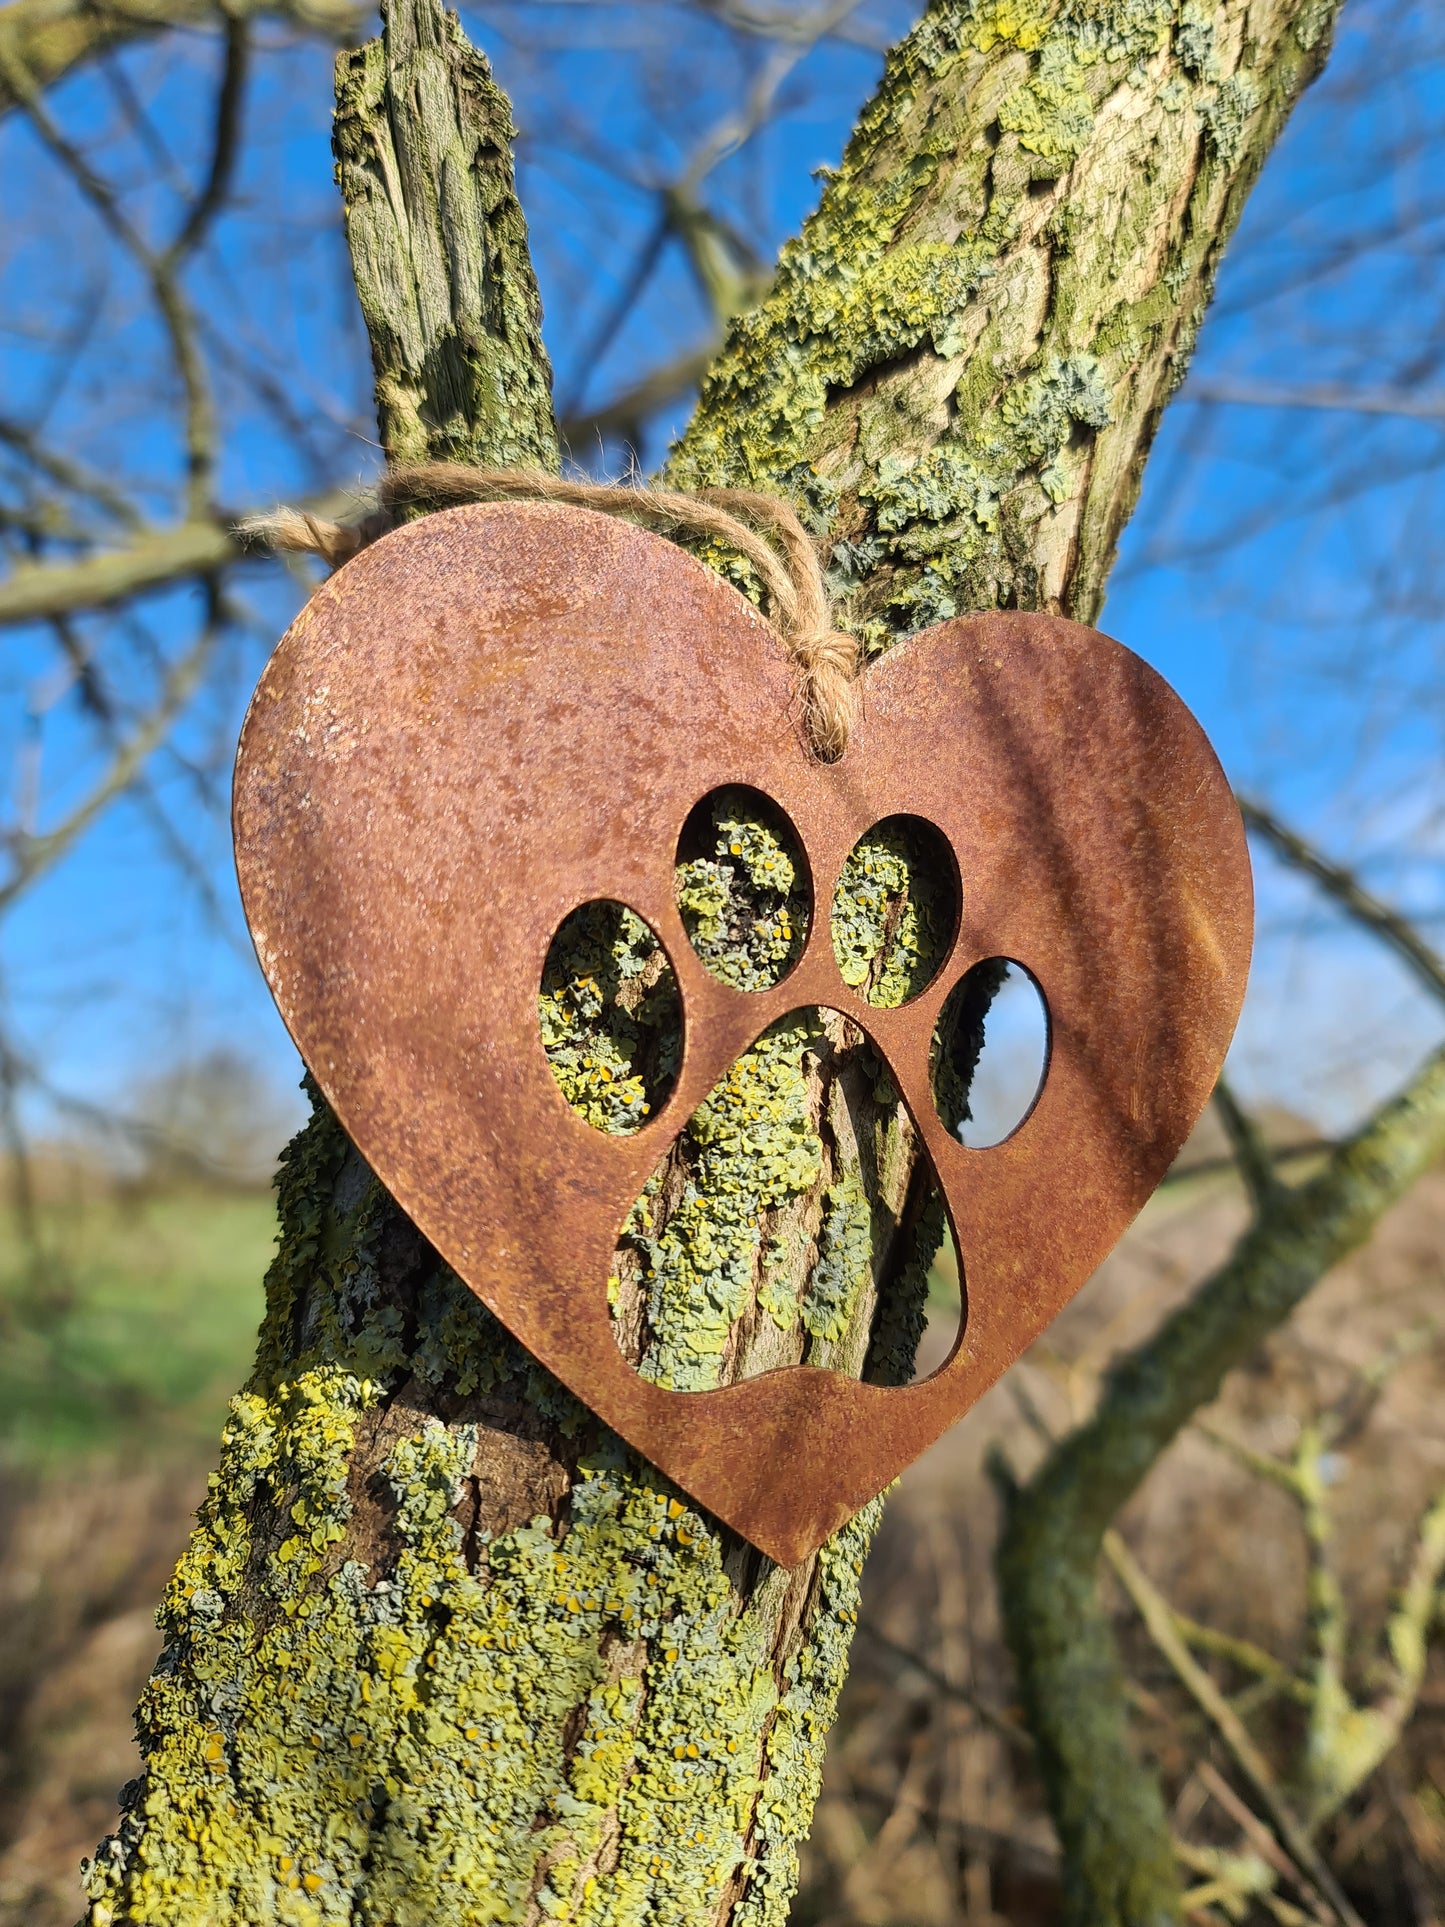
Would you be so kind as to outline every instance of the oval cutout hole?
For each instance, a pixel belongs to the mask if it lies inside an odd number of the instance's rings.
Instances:
[[[1033,975],[1011,959],[991,958],[972,966],[944,1002],[934,1036],[932,1076],[935,1101],[946,1127],[969,1149],[989,1149],[1003,1142],[1021,1127],[1036,1105],[1047,1074],[1049,1031],[1048,1009]]]
[[[679,840],[675,883],[677,906],[695,952],[712,975],[735,988],[749,992],[771,988],[785,977],[801,956],[810,923],[812,891],[801,840],[783,811],[759,791],[738,784],[711,792],[692,809]]]
[[[539,1026],[543,1048],[561,1093],[573,1110],[594,1128],[611,1136],[636,1133],[661,1108],[675,1081],[681,1050],[681,1006],[674,972],[659,939],[648,924],[624,905],[612,900],[594,900],[571,912],[559,927],[546,954],[539,996]]]
[[[842,868],[832,904],[831,931],[835,962],[844,981],[874,1007],[898,1007],[920,994],[935,977],[951,949],[960,917],[961,891],[956,863],[949,842],[933,824],[917,816],[899,815],[881,820],[860,838]]]

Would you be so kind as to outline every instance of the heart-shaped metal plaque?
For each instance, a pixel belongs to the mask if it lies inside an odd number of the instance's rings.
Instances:
[[[1152,1193],[1209,1095],[1239,1014],[1251,943],[1252,887],[1240,815],[1202,731],[1158,675],[1118,643],[1044,614],[991,614],[948,621],[898,646],[865,673],[863,716],[836,765],[812,759],[800,733],[795,669],[772,631],[741,595],[668,541],[588,510],[528,504],[460,507],[407,525],[358,555],[316,593],[269,661],[245,722],[236,774],[234,835],[245,906],[262,966],[303,1057],[366,1161],[445,1259],[526,1346],[582,1400],[695,1498],[782,1564],[797,1563],[970,1407],[1077,1291]],[[801,1365],[704,1393],[667,1391],[634,1373],[613,1340],[605,1289],[621,1224],[658,1160],[726,1069],[777,1017],[808,1004],[834,1007],[867,1029],[906,1100],[943,1191],[966,1281],[966,1316],[953,1355],[926,1381],[890,1389]],[[826,905],[854,842],[881,819],[907,813],[938,828],[956,859],[963,908],[947,961],[926,990],[900,1009],[870,1007],[839,979],[824,913],[783,983],[743,993],[713,977],[691,949],[674,898],[674,852],[698,800],[729,785],[748,785],[781,807],[801,838],[818,905]],[[628,904],[657,933],[674,967],[684,1012],[680,1069],[662,1111],[631,1137],[598,1133],[562,1097],[538,1038],[538,990],[550,941],[570,911],[597,898]],[[1028,1121],[996,1149],[966,1150],[944,1126],[931,1096],[929,1049],[942,1002],[973,963],[999,956],[1025,965],[1047,1000],[1048,1076]]]

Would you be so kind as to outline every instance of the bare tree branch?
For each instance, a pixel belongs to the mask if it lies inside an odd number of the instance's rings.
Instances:
[[[154,749],[163,741],[198,686],[224,623],[215,589],[211,589],[212,607],[199,637],[165,674],[157,702],[118,746],[105,772],[78,805],[53,829],[37,836],[16,830],[11,836],[12,865],[10,874],[0,885],[0,914],[4,913],[27,886],[64,856],[108,804],[130,787]]]
[[[11,448],[62,489],[87,499],[123,525],[136,530],[142,526],[142,519],[128,497],[110,481],[73,458],[46,448],[32,430],[21,423],[0,416],[0,442]]]
[[[172,266],[195,248],[226,198],[237,157],[250,46],[250,24],[242,18],[230,18],[226,26],[226,59],[218,92],[212,153],[206,182],[166,254],[166,262]]]
[[[1256,1123],[1240,1106],[1225,1078],[1221,1076],[1216,1084],[1213,1101],[1229,1140],[1235,1161],[1257,1212],[1267,1208],[1281,1187],[1273,1156]]]
[[[569,450],[578,456],[585,454],[590,443],[619,437],[634,441],[648,419],[669,403],[683,397],[701,381],[716,354],[715,342],[689,352],[657,367],[644,378],[594,410],[572,414],[562,420],[559,431]]]
[[[175,248],[156,252],[121,207],[116,194],[49,114],[28,72],[0,38],[0,80],[24,106],[39,137],[90,202],[117,242],[129,253],[150,283],[151,293],[168,334],[185,397],[188,513],[197,517],[208,506],[217,435],[214,407],[204,363],[197,344],[195,319],[176,272],[182,255]]]
[[[1326,858],[1259,803],[1242,798],[1238,800],[1247,827],[1259,833],[1286,862],[1310,875],[1350,916],[1380,937],[1402,959],[1433,997],[1445,999],[1445,963],[1411,923],[1364,888],[1350,871]]]
[[[205,0],[55,0],[12,0],[0,9],[0,115],[27,98],[30,90],[43,90],[106,48],[122,45],[176,28],[224,28],[246,18],[273,17],[334,42],[349,45],[362,29],[372,9],[349,0],[229,0],[224,7]],[[7,74],[17,68],[29,78],[28,92],[15,93]]]
[[[0,627],[114,605],[137,595],[206,574],[255,553],[235,531],[236,517],[190,521],[147,533],[126,548],[88,556],[72,562],[29,565],[15,570],[0,586]],[[302,505],[324,520],[344,515],[355,501],[351,492],[335,491]]]
[[[1250,406],[1391,416],[1420,420],[1445,422],[1445,394],[1390,388],[1373,389],[1338,383],[1298,385],[1240,379],[1207,378],[1189,383],[1179,396],[1180,402]]]

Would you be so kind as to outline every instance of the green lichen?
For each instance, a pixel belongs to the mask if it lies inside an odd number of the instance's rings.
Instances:
[[[1213,17],[1197,0],[1184,0],[1175,34],[1175,45],[1181,65],[1189,76],[1202,82],[1215,83],[1224,77],[1218,58],[1216,26]]]
[[[1259,103],[1259,88],[1254,76],[1246,69],[1242,69],[1221,82],[1211,98],[1201,102],[1199,111],[1220,160],[1226,166],[1232,165],[1243,152],[1249,123]]]
[[[978,396],[960,389],[955,428],[933,426],[927,437],[939,466],[919,487],[919,518],[906,514],[912,424],[881,414],[874,448],[869,404],[859,410],[864,465],[856,488],[879,533],[897,538],[867,553],[868,529],[850,527],[845,535],[859,579],[891,561],[885,608],[855,624],[873,649],[921,622],[992,602],[1013,577],[996,504],[1027,481],[1057,501],[1067,482],[1059,461],[1070,438],[1110,420],[1113,371],[1101,371],[1083,344],[1040,349],[1034,371],[1040,391],[1073,389],[1079,407],[1055,406],[1034,420],[1016,382],[998,382],[999,351],[980,341],[969,314],[1010,300],[994,283],[1016,242],[1029,181],[1065,171],[1090,139],[1099,94],[1116,70],[1153,56],[1167,43],[1174,13],[1166,0],[1118,0],[1118,4],[957,6],[935,9],[891,57],[884,83],[802,236],[784,252],[772,293],[754,314],[739,320],[707,384],[698,417],[673,455],[674,478],[799,487],[798,478],[829,464],[828,399],[923,346],[944,359],[964,356],[986,382]],[[992,73],[1013,77],[994,110],[1008,152],[1027,158],[1010,172],[986,138],[965,137],[966,108],[955,120],[943,109],[923,136],[915,132],[906,166],[880,166],[922,90],[961,62],[959,99],[987,98]],[[937,211],[948,240],[905,237],[904,229],[929,226],[944,182],[963,222]],[[940,486],[951,471],[957,491]]]
[[[1072,164],[1085,145],[1094,126],[1094,102],[1087,83],[1087,69],[1077,60],[1073,50],[1060,43],[1049,44],[1032,77],[1007,97],[999,111],[999,126],[1018,135],[1019,144],[1043,164],[1029,170],[1034,178],[1054,178]]]
[[[338,62],[333,144],[358,295],[372,344],[381,442],[392,464],[437,459],[510,466],[559,463],[549,366],[541,335],[541,306],[529,253],[525,219],[514,189],[511,104],[493,81],[486,58],[468,44],[456,15],[396,4],[383,14],[384,37],[344,50]],[[407,112],[393,111],[397,95],[408,101]]]
[[[610,1135],[635,1132],[664,1099],[676,1075],[680,1029],[680,1006],[675,977],[654,934],[632,911],[613,902],[598,901],[580,907],[565,920],[550,946],[544,967],[538,1006],[542,1045],[563,1096],[588,1123]]]
[[[858,1172],[849,1169],[827,1193],[817,1261],[812,1270],[802,1317],[812,1339],[834,1345],[845,1338],[853,1324],[859,1292],[870,1271],[873,1241],[872,1208]],[[815,1350],[809,1362],[823,1363],[824,1357]]]
[[[751,791],[723,790],[707,801],[704,825],[698,826],[702,851],[678,863],[675,896],[690,942],[713,975],[741,990],[759,990],[779,982],[801,954],[809,923],[811,895],[796,841],[776,813]]]
[[[660,1230],[635,1232],[631,1239],[645,1282],[650,1340],[638,1367],[647,1378],[677,1390],[702,1390],[718,1384],[731,1335],[756,1295],[766,1228],[777,1216],[813,1193],[822,1169],[823,1149],[810,1111],[807,1057],[823,1035],[815,1013],[805,1012],[780,1020],[740,1057],[688,1122],[680,1163],[684,1174],[680,1197]]]
[[[832,908],[831,930],[834,955],[842,980],[876,1006],[895,1007],[917,994],[935,975],[952,940],[957,914],[956,886],[947,852],[938,850],[936,836],[912,818],[888,818],[873,828],[856,844],[841,872]]]
[[[866,1552],[878,1527],[883,1499],[873,1501],[825,1544],[818,1557],[817,1595],[820,1607],[808,1640],[786,1663],[775,1717],[765,1744],[765,1770],[756,1807],[751,1881],[732,1915],[732,1927],[775,1927],[786,1920],[798,1878],[798,1850],[809,1831],[822,1780],[823,1759],[858,1617],[859,1585]]]

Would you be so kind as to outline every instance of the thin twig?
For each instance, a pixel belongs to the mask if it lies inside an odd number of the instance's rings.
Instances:
[[[1242,1671],[1253,1673],[1261,1683],[1301,1704],[1309,1702],[1309,1685],[1253,1641],[1222,1633],[1193,1619],[1176,1608],[1171,1608],[1176,1626],[1189,1646],[1227,1661]]]
[[[1445,422],[1445,395],[1437,391],[1418,392],[1404,388],[1368,388],[1339,383],[1294,385],[1258,381],[1217,379],[1189,384],[1179,399],[1199,404],[1223,404],[1390,416],[1421,420]]]
[[[1369,892],[1349,870],[1329,860],[1286,826],[1265,807],[1249,799],[1238,798],[1245,825],[1259,833],[1286,862],[1310,875],[1350,916],[1377,935],[1393,949],[1434,997],[1445,999],[1445,963],[1408,920]]]
[[[1199,1435],[1238,1463],[1244,1470],[1281,1488],[1297,1503],[1301,1502],[1302,1496],[1297,1469],[1294,1464],[1257,1450],[1217,1428],[1207,1421],[1199,1419],[1193,1428]]]
[[[1282,1187],[1268,1146],[1256,1122],[1240,1105],[1222,1074],[1217,1081],[1212,1099],[1230,1143],[1233,1156],[1257,1214],[1262,1213],[1273,1201]]]
[[[108,481],[73,458],[43,447],[32,429],[0,416],[0,442],[12,448],[59,486],[96,504],[126,527],[135,530],[142,526],[142,517],[128,498]]]
[[[901,1662],[911,1667],[941,1693],[966,1705],[990,1728],[1024,1753],[1032,1754],[1034,1742],[1026,1730],[1009,1718],[1007,1714],[991,1706],[971,1690],[950,1680],[945,1673],[902,1643],[894,1640],[868,1621],[860,1621],[858,1633]]]
[[[188,514],[203,515],[208,503],[217,436],[213,401],[196,338],[196,322],[178,280],[179,256],[154,250],[124,212],[113,190],[51,117],[18,56],[0,38],[0,79],[21,103],[42,142],[67,171],[120,245],[130,254],[149,282],[152,296],[169,338],[184,396]]]
[[[1103,1550],[1136,1607],[1154,1643],[1173,1668],[1181,1682],[1213,1724],[1266,1807],[1283,1846],[1346,1927],[1363,1927],[1362,1921],[1279,1790],[1270,1767],[1232,1707],[1206,1671],[1194,1659],[1175,1624],[1172,1609],[1148,1579],[1117,1532],[1111,1529],[1103,1535]]]
[[[1274,1835],[1208,1760],[1199,1760],[1194,1768],[1207,1791],[1240,1828],[1245,1837],[1265,1861],[1304,1895],[1318,1918],[1328,1919],[1328,1910],[1281,1847]]]
[[[242,18],[228,15],[226,25],[226,47],[225,62],[217,96],[211,159],[205,183],[163,258],[168,266],[174,266],[197,246],[209,224],[226,199],[238,154],[243,102],[250,54],[249,24]]]
[[[196,642],[168,669],[156,704],[118,745],[105,772],[78,805],[53,829],[35,837],[17,833],[12,839],[13,861],[10,875],[0,887],[0,915],[6,911],[25,888],[63,856],[108,803],[128,789],[150,755],[161,742],[192,695],[219,638],[221,625],[214,607]]]
[[[1161,1182],[1160,1188],[1173,1187],[1197,1179],[1237,1170],[1237,1161],[1232,1154],[1209,1158],[1187,1163],[1175,1162]],[[1299,1161],[1326,1155],[1337,1148],[1338,1140],[1327,1138],[1313,1138],[1297,1144],[1269,1148],[1269,1156],[1274,1166],[1279,1167]]]

